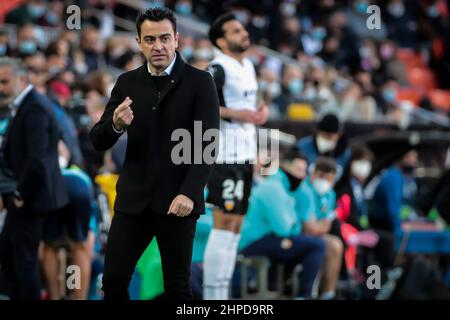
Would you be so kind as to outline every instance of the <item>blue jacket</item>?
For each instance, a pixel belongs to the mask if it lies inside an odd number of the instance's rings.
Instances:
[[[289,191],[290,184],[287,175],[279,169],[278,172],[257,185],[254,189],[250,198],[248,211],[243,223],[241,240],[239,245],[240,249],[244,248],[267,235],[272,234],[281,237],[286,237],[298,235],[301,229],[301,224],[297,217],[295,210],[295,205],[294,192]]]
[[[323,195],[319,195],[314,189],[312,185],[309,176],[301,183],[300,187],[296,190],[295,195],[298,219],[303,222],[303,221],[327,219],[334,219],[336,215],[335,214],[336,199],[335,192],[331,190]]]

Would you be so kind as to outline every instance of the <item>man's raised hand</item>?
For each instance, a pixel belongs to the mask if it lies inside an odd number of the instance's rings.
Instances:
[[[124,101],[116,108],[113,115],[113,119],[114,127],[119,131],[124,129],[128,127],[131,123],[134,117],[133,112],[130,106],[132,102],[132,100],[128,97],[126,97]]]

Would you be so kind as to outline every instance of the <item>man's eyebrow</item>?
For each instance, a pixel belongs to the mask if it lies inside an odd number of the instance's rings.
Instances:
[[[172,34],[168,33],[164,33],[166,34],[162,34],[158,36],[150,35],[145,35],[144,38],[156,39],[154,38],[158,37],[160,38],[163,37],[169,36]]]

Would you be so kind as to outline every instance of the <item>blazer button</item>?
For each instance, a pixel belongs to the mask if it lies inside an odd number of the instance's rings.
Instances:
[[[176,81],[172,80],[171,79],[171,83],[174,83]]]
[[[156,110],[156,107],[153,107],[152,110]]]

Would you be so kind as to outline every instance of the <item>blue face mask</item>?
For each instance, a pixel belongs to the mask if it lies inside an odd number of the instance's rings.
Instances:
[[[7,51],[7,45],[5,44],[0,44],[0,56],[5,56]]]
[[[323,40],[325,38],[326,34],[326,30],[324,28],[320,27],[321,28],[317,28],[313,29],[312,33],[312,37],[317,40]]]
[[[388,88],[383,90],[382,95],[384,100],[389,103],[394,103],[392,102],[396,101],[396,91],[394,89]]]
[[[299,79],[292,79],[288,84],[288,89],[292,95],[296,96],[300,94],[303,90],[304,86],[303,80]]]
[[[35,41],[30,40],[26,40],[19,43],[19,47],[18,48],[20,53],[25,54],[32,54],[36,52],[37,50],[37,45]]]
[[[368,5],[366,1],[358,1],[355,3],[355,7],[356,11],[362,14],[366,14],[367,12]]]
[[[177,3],[175,7],[176,12],[181,15],[183,16],[187,16],[191,14],[192,10],[191,6],[189,4],[185,3]]]
[[[59,21],[59,19],[57,15],[51,12],[48,12],[46,15],[46,19],[49,23],[53,25],[57,25]]]
[[[188,47],[184,47],[181,52],[183,57],[187,60],[191,58],[193,55],[193,48],[189,46]]]
[[[28,11],[31,17],[35,19],[35,18],[39,18],[43,16],[45,12],[46,9],[45,6],[28,5]]]

